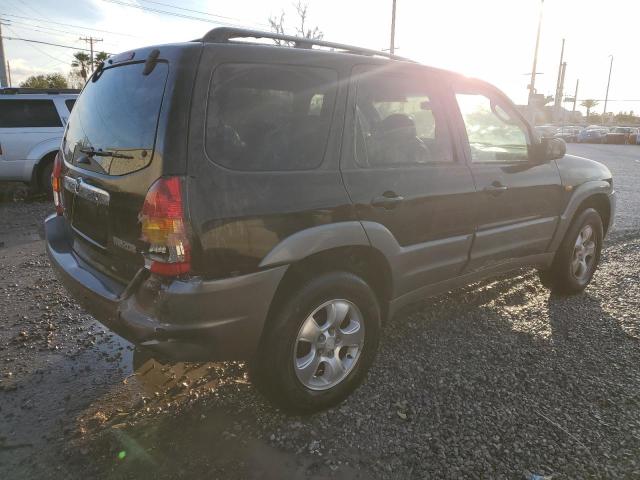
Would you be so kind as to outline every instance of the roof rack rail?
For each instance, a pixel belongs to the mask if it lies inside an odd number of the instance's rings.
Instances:
[[[241,38],[264,38],[284,41],[292,43],[295,48],[303,48],[310,49],[314,46],[320,46],[344,51],[350,53],[371,56],[379,56],[391,59],[414,62],[407,58],[384,52],[360,47],[326,41],[287,35],[256,30],[228,27],[219,27],[211,30],[200,40],[206,43],[229,43],[232,39]]]
[[[5,87],[0,89],[0,94],[6,95],[21,94],[76,94],[80,93],[80,89],[60,88],[37,88],[15,87]]]

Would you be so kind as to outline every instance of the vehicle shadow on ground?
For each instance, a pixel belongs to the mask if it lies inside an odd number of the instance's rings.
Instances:
[[[189,372],[182,366],[168,374],[167,390],[154,398],[151,387],[141,415],[131,424],[110,424],[90,446],[99,476],[151,476],[163,478],[208,475],[230,478],[410,478],[429,466],[428,472],[445,475],[461,460],[452,449],[464,449],[468,432],[475,434],[474,447],[492,458],[492,466],[479,457],[470,472],[518,474],[531,470],[587,475],[606,475],[607,457],[616,453],[598,449],[600,435],[619,435],[619,430],[606,427],[620,420],[619,411],[608,408],[621,398],[627,398],[638,383],[620,387],[620,374],[606,360],[626,334],[589,293],[568,298],[549,295],[532,272],[515,278],[487,281],[404,310],[385,326],[381,351],[366,383],[340,407],[326,413],[305,417],[288,416],[268,405],[246,380],[246,373],[240,364],[202,364]],[[374,421],[376,437],[344,445],[348,439],[372,433],[361,425]],[[177,391],[187,398],[180,409],[170,406]],[[413,450],[421,453],[415,462],[397,460]],[[409,348],[420,365],[397,354]],[[532,465],[529,455],[517,454],[528,449],[538,460]],[[589,311],[590,323],[583,323],[584,312]],[[579,396],[582,389],[592,392],[590,397]],[[210,390],[198,399],[203,384]],[[432,469],[435,461],[442,469]]]

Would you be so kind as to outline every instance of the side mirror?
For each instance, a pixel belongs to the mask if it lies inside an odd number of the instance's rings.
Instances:
[[[546,137],[542,137],[535,151],[535,160],[542,163],[561,158],[566,154],[566,143],[562,138]]]

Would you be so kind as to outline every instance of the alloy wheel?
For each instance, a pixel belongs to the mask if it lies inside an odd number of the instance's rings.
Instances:
[[[336,299],[325,302],[315,309],[304,321],[297,335],[293,358],[295,372],[298,379],[305,387],[314,390],[325,390],[333,387],[345,379],[355,366],[363,348],[365,336],[365,329],[363,317],[357,306],[348,300],[340,299]]]

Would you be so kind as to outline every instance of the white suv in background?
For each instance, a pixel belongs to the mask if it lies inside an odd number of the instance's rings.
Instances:
[[[55,156],[60,146],[65,126],[74,103],[78,95],[78,90],[56,89],[1,88],[0,93],[0,181],[20,181],[28,183],[35,189],[49,191],[51,187],[50,178]]]

